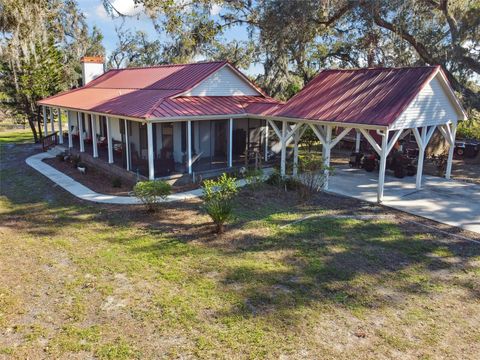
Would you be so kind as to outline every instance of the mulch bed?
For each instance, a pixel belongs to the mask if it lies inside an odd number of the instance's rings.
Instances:
[[[88,166],[86,175],[84,174],[74,167],[72,163],[63,161],[56,158],[51,158],[45,159],[43,161],[97,193],[120,196],[128,196],[135,184],[135,182],[122,179],[120,187],[113,187],[112,184],[115,177],[97,168],[90,166]],[[192,184],[178,185],[174,185],[172,188],[172,193],[179,193],[199,188],[199,184]]]
[[[56,158],[51,158],[49,159],[44,159],[43,161],[92,190],[99,193],[104,194],[122,196],[127,196],[129,192],[133,189],[134,183],[126,180],[122,178],[120,187],[113,187],[112,184],[114,177],[104,172],[94,168],[92,166],[88,166],[86,175],[77,170],[72,163],[60,160]]]

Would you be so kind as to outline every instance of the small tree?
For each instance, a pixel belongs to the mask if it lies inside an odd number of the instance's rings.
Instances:
[[[168,182],[157,180],[152,181],[141,181],[137,183],[134,187],[133,192],[135,196],[139,198],[144,205],[146,205],[148,211],[153,212],[157,211],[159,207],[161,202],[164,201],[171,192],[171,186]]]
[[[228,177],[225,173],[216,180],[207,179],[203,183],[202,187],[205,201],[204,208],[207,214],[209,215],[216,226],[216,231],[219,235],[224,232],[224,224],[232,218],[233,200],[238,191],[236,179],[232,177]]]
[[[305,200],[309,198],[315,193],[321,191],[325,184],[326,179],[325,172],[328,171],[332,173],[334,169],[331,167],[325,167],[321,160],[317,159],[313,155],[308,155],[301,158],[300,174],[299,172],[298,178],[302,185],[300,188],[300,193],[301,197]]]

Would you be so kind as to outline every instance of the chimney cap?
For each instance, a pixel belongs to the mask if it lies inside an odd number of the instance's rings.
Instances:
[[[104,58],[100,56],[85,56],[80,59],[81,63],[99,63],[103,64],[104,62]]]

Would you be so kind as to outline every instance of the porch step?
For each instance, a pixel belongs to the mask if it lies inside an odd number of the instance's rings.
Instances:
[[[66,148],[64,146],[60,145],[56,145],[56,146],[48,150],[47,149],[47,153],[52,154],[50,155],[55,156],[62,153],[66,151]]]

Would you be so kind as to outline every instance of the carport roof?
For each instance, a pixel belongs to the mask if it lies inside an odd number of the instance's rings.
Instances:
[[[394,122],[426,84],[441,70],[440,66],[421,66],[423,67],[382,68],[323,70],[298,93],[283,105],[278,107],[267,115],[331,122],[383,126],[388,126]]]

